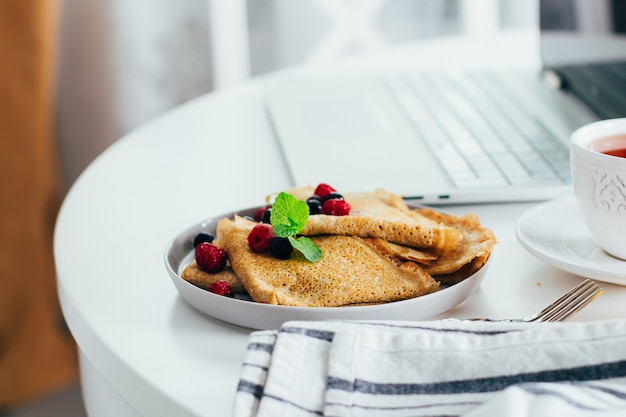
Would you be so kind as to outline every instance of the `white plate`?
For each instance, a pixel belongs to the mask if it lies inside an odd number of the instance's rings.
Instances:
[[[214,235],[217,221],[224,217],[232,217],[234,213],[229,213],[205,221],[189,228],[173,240],[166,250],[165,255],[166,268],[175,286],[184,300],[194,307],[212,317],[232,324],[255,329],[276,329],[287,320],[326,320],[330,319],[351,320],[375,319],[394,320],[422,320],[442,314],[466,300],[478,287],[488,267],[489,261],[477,272],[458,284],[445,288],[440,288],[437,292],[407,300],[370,306],[334,307],[297,307],[272,305],[252,302],[239,296],[233,299],[215,294],[195,286],[180,277],[180,272],[193,257],[193,239],[199,232],[206,231]],[[236,213],[243,216],[253,216],[257,208],[251,208]]]
[[[517,223],[516,234],[519,241],[530,253],[550,264],[565,271],[578,275],[596,280],[622,285],[626,285],[626,262],[613,257],[609,255],[599,248],[589,233],[578,211],[574,195],[569,195],[533,207],[521,216]]]

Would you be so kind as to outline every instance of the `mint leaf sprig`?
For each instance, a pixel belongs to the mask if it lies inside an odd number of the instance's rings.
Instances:
[[[293,247],[300,252],[309,262],[317,262],[322,258],[323,252],[312,240],[305,236],[296,237],[305,227],[309,214],[309,208],[305,201],[299,200],[287,193],[281,192],[276,198],[273,204],[270,219],[274,234],[278,237],[287,238]]]

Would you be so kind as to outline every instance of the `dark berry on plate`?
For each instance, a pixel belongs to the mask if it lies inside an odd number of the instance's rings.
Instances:
[[[322,206],[322,213],[327,215],[340,216],[348,215],[350,212],[351,207],[350,207],[349,203],[344,200],[338,199],[331,199],[325,201]]]
[[[251,250],[255,252],[264,252],[270,247],[270,243],[275,237],[273,230],[271,225],[264,223],[260,223],[253,228],[247,236],[248,244]]]
[[[199,268],[208,273],[216,273],[223,269],[227,260],[226,253],[223,249],[219,248],[211,243],[205,242],[201,242],[195,249],[195,259]]]
[[[336,189],[329,185],[324,183],[320,183],[316,188],[314,192],[314,194],[318,195],[323,198],[327,198],[328,194],[338,191]]]
[[[326,200],[334,199],[338,199],[342,200],[344,199],[343,195],[342,195],[338,193],[334,192],[329,194],[328,194],[325,199]]]
[[[314,196],[307,199],[306,202],[309,208],[309,214],[312,215],[319,214],[321,213],[321,209],[323,202],[321,198],[317,196]]]
[[[271,212],[271,208],[269,208],[265,210],[262,215],[261,220],[262,223],[270,224]]]
[[[212,243],[214,239],[214,236],[207,232],[199,232],[195,237],[193,243],[194,247],[198,246],[201,243],[205,242]]]
[[[287,238],[276,237],[271,241],[269,249],[271,254],[275,257],[279,259],[288,259],[293,251],[293,247]]]
[[[212,292],[219,295],[226,296],[232,298],[236,297],[235,296],[234,292],[229,284],[224,281],[217,281],[213,283],[208,287],[208,291]]]
[[[254,220],[258,222],[262,221],[263,216],[266,211],[272,207],[270,206],[264,206],[259,208],[255,211]]]

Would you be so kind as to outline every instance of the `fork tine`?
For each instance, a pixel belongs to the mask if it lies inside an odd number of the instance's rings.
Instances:
[[[589,279],[586,279],[555,301],[537,313],[524,319],[524,321],[532,322],[535,321],[560,321],[570,316],[573,312],[578,311],[600,294],[598,293],[592,296],[598,287],[596,283]]]
[[[575,294],[583,287],[589,285],[590,280],[586,279],[573,288],[556,300],[538,312],[530,316],[523,319],[525,321],[536,321],[544,317],[555,309],[567,302],[573,294]]]
[[[602,294],[604,290],[596,285],[590,288],[574,302],[569,305],[564,307],[558,314],[555,314],[546,321],[563,321],[572,316],[584,308],[588,304],[601,294]]]
[[[522,319],[501,319],[477,318],[465,319],[469,321],[481,321],[528,322],[548,322],[563,321],[570,317],[581,310],[592,301],[605,291],[590,279],[585,279],[558,299],[540,311],[532,315]]]
[[[538,321],[558,321],[558,318],[562,311],[570,306],[576,305],[579,301],[586,297],[594,291],[597,286],[596,282],[586,279],[564,296],[559,299],[562,302],[558,303],[556,302],[551,305],[549,310],[538,319]]]

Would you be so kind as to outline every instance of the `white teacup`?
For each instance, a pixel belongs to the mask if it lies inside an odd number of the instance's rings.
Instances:
[[[570,142],[571,166],[574,190],[579,210],[589,231],[601,249],[615,257],[626,260],[626,118],[599,121],[586,125],[578,129],[571,135]],[[613,156],[604,152],[619,153],[620,148],[623,156]]]

